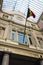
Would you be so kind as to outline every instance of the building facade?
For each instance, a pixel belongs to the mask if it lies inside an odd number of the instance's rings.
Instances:
[[[24,33],[25,25],[23,24],[17,23],[18,21],[21,22],[25,22],[25,16],[23,16],[23,15],[16,12],[14,14],[10,14],[0,11],[0,64],[3,65],[15,65],[13,64],[17,65],[21,65],[23,64],[27,65],[25,64],[29,65],[27,64],[32,65],[38,65],[36,64],[41,65],[43,65],[43,59],[42,61],[43,57],[43,33],[42,35],[43,31],[40,30],[39,26],[35,23],[32,22],[28,20],[27,21],[25,33],[24,43],[23,41]]]

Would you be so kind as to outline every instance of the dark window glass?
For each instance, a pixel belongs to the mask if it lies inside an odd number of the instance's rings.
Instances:
[[[32,40],[30,36],[29,39],[31,46],[32,44]]]

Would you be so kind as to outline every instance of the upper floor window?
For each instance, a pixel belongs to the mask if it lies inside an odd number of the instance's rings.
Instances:
[[[7,14],[3,14],[3,18],[8,19],[8,15]]]
[[[24,35],[23,33],[18,33],[18,41],[19,43],[23,43],[23,39]],[[27,40],[26,35],[24,39],[24,44],[27,44]]]
[[[31,23],[32,27],[36,29],[36,25],[34,24],[32,24]]]

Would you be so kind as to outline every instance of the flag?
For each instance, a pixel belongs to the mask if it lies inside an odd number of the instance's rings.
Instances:
[[[24,44],[24,41],[26,29],[27,18],[31,16],[33,16],[33,18],[35,18],[35,14],[28,8],[27,17],[26,18],[25,27],[24,31],[23,42]]]
[[[33,16],[34,19],[35,17],[35,15],[28,7],[27,18],[31,16]]]

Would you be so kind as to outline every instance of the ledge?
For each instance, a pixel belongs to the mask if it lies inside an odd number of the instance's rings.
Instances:
[[[41,48],[41,50],[37,48],[38,49],[30,48],[27,46],[22,46],[24,45],[20,46],[17,42],[12,43],[14,44],[10,43],[12,41],[6,40],[2,40],[4,41],[0,41],[0,51],[2,51],[7,52],[5,51],[9,52],[22,55],[29,56],[33,57],[40,58],[41,55],[43,58],[43,50]],[[17,44],[18,44],[18,45],[17,46]]]

